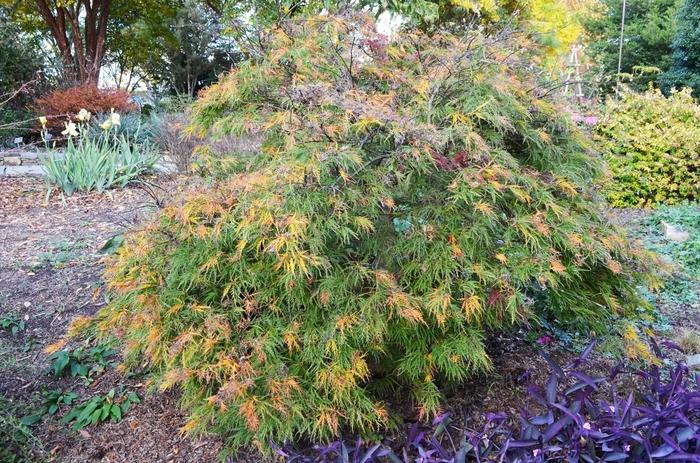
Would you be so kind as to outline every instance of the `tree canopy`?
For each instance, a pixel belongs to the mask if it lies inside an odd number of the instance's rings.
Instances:
[[[692,0],[686,0],[678,14],[678,29],[671,46],[673,51],[671,67],[662,79],[665,89],[669,90],[674,87],[678,89],[689,86],[693,91],[695,98],[700,97],[700,3]]]
[[[38,39],[25,33],[18,24],[14,23],[6,9],[0,7],[0,101],[4,101],[12,93],[18,90],[24,85],[35,79],[42,78],[41,74],[44,68],[44,61],[40,51],[40,43]]]
[[[627,76],[626,80],[631,80],[628,85],[637,90],[644,90],[650,82],[656,82],[660,74],[670,68],[672,51],[671,45],[676,29],[676,16],[681,0],[636,0],[626,2],[625,27],[621,72]],[[622,19],[622,0],[601,0],[601,10],[583,22],[588,35],[588,53],[606,80],[603,84],[604,91],[611,91],[614,87],[617,72],[620,30]]]

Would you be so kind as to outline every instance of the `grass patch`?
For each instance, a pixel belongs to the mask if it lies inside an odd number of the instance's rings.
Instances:
[[[43,461],[40,454],[44,451],[41,442],[34,436],[29,428],[21,422],[20,418],[16,415],[20,405],[12,403],[0,394],[0,462],[5,463],[20,463],[39,462]]]

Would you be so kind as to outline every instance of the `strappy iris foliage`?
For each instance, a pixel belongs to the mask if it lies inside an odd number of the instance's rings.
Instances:
[[[647,264],[621,235],[601,218],[589,190],[599,171],[581,135],[540,91],[522,61],[523,53],[506,47],[501,37],[406,34],[388,43],[365,16],[346,17],[324,16],[291,22],[270,33],[267,53],[258,61],[246,64],[204,93],[193,109],[197,130],[224,134],[262,132],[264,139],[260,152],[242,171],[164,211],[153,223],[131,234],[108,270],[109,287],[118,295],[93,323],[98,332],[115,334],[125,340],[130,359],[148,362],[155,382],[163,389],[178,386],[191,417],[186,430],[214,428],[230,436],[232,445],[305,437],[326,440],[342,432],[365,433],[386,428],[393,422],[392,406],[408,397],[424,416],[439,411],[442,386],[491,368],[484,347],[485,330],[549,317],[602,331],[611,319],[634,313],[643,304],[634,288],[648,279]]]

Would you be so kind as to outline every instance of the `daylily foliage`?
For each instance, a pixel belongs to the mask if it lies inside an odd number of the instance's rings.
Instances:
[[[598,175],[597,161],[587,151],[585,139],[549,99],[542,96],[525,62],[524,50],[510,49],[502,38],[404,33],[391,42],[374,32],[372,19],[360,14],[294,19],[269,32],[266,55],[241,67],[204,93],[192,111],[197,131],[242,134],[261,131],[264,140],[259,154],[239,172],[167,209],[149,225],[127,236],[125,245],[108,268],[109,288],[118,295],[92,322],[97,332],[122,337],[130,360],[147,363],[160,389],[178,387],[191,418],[184,430],[216,429],[230,437],[232,445],[305,437],[328,439],[345,429],[363,434],[391,426],[396,397],[409,397],[423,416],[440,411],[443,385],[491,368],[484,346],[485,330],[555,316],[561,321],[603,330],[610,320],[630,314],[643,305],[634,288],[648,281],[647,261],[604,219],[591,195],[592,182]]]

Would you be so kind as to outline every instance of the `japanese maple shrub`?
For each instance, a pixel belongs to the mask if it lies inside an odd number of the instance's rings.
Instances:
[[[251,443],[266,447],[269,442],[302,437],[326,440],[346,430],[359,434],[383,429],[395,422],[392,404],[406,392],[422,415],[431,415],[441,408],[441,386],[491,368],[484,346],[484,329],[525,322],[544,315],[555,315],[560,321],[604,328],[610,319],[633,313],[643,304],[634,288],[650,279],[647,261],[601,217],[590,191],[599,171],[581,135],[542,93],[524,61],[523,52],[477,34],[467,37],[407,33],[388,43],[366,16],[340,17],[329,15],[286,23],[270,33],[267,52],[208,89],[194,107],[195,130],[224,134],[262,131],[262,149],[240,172],[166,210],[150,224],[130,234],[106,273],[115,298],[91,323],[96,332],[116,335],[124,340],[128,359],[148,364],[154,382],[163,389],[178,387],[191,418],[185,430],[215,429],[230,437],[230,444]]]

